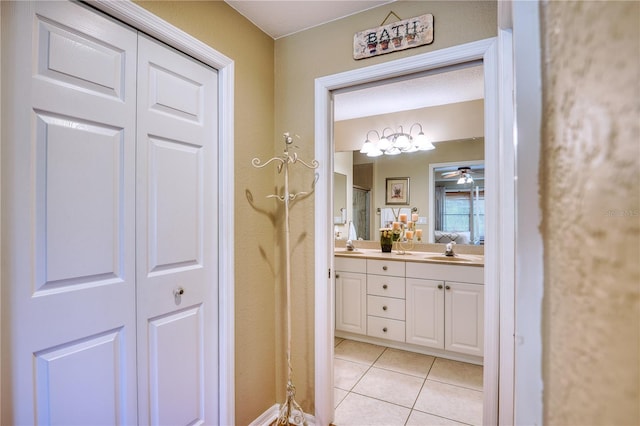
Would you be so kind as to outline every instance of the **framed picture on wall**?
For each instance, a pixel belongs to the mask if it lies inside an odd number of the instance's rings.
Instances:
[[[409,205],[409,177],[394,177],[392,178],[386,178],[386,205]]]

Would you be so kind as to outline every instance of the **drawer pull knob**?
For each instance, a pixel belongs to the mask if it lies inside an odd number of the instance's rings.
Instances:
[[[383,306],[382,308],[384,312],[385,311],[387,310],[387,306]]]
[[[388,285],[387,284],[383,284],[382,288],[386,290],[388,287]]]
[[[440,283],[438,286],[438,289],[442,289],[443,287],[442,283],[441,285]]]
[[[387,327],[385,327],[381,330],[386,333],[387,331]]]
[[[385,272],[387,270],[387,266],[383,266],[382,268]]]
[[[450,290],[451,287],[448,285],[446,285],[445,288],[446,290]]]

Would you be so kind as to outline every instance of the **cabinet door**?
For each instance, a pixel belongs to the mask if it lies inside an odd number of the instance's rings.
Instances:
[[[407,278],[406,281],[406,342],[442,349],[444,348],[444,285],[443,281],[439,281]]]
[[[483,356],[484,287],[480,285],[454,282],[445,282],[445,311],[446,315],[445,324],[445,349],[448,350],[472,355]]]
[[[366,334],[366,274],[336,271],[335,290],[336,330],[344,331],[361,334]]]

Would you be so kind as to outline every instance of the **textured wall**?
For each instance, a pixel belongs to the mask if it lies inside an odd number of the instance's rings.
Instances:
[[[372,65],[422,53],[495,36],[497,32],[497,3],[493,1],[401,1],[389,4],[277,40],[275,44],[275,91],[276,95],[275,112],[276,149],[282,149],[278,137],[280,132],[289,131],[302,135],[300,153],[301,158],[314,158],[314,82],[316,78]],[[314,412],[314,241],[313,230],[314,205],[312,197],[297,203],[291,217],[292,234],[300,237],[294,246],[295,262],[293,266],[294,336],[293,362],[299,401],[306,412]],[[352,58],[353,35],[357,32],[380,25],[391,10],[404,19],[430,13],[434,14],[434,44],[358,61]],[[278,365],[277,376],[279,381],[278,400],[284,395],[284,383],[282,379],[285,373],[284,356],[284,330],[281,326],[278,331]],[[284,324],[284,303],[281,297],[277,308],[280,313],[279,324]],[[301,185],[308,181],[308,171],[293,178]]]
[[[273,260],[263,260],[267,253],[273,253],[273,234],[274,224],[268,215],[255,213],[247,201],[245,190],[250,188],[256,199],[263,200],[263,195],[273,191],[273,176],[264,170],[258,171],[251,166],[252,157],[268,158],[273,155],[273,121],[274,41],[251,23],[222,1],[142,1],[140,5],[234,60],[235,68],[235,148],[235,206],[226,206],[235,216],[235,288],[235,304],[236,424],[248,424],[275,403],[275,302]]]
[[[541,174],[543,178],[542,196],[545,262],[544,341],[543,347],[545,423],[568,425],[606,425],[640,424],[640,307],[640,188],[640,2],[561,2],[551,1],[541,4],[543,56],[543,130]]]

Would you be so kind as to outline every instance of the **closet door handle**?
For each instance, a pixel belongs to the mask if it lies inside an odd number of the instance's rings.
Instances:
[[[451,287],[448,285],[446,285],[445,288],[446,290],[450,290]]]
[[[338,275],[337,273],[335,277],[337,278],[335,279],[337,279],[341,278],[340,277],[339,273]]]
[[[438,287],[438,289],[443,289],[443,285],[441,284],[439,284]]]

